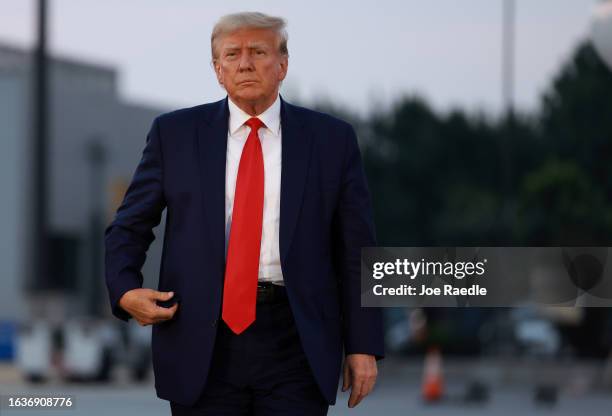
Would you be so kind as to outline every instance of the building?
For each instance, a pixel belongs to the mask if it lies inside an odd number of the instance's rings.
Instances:
[[[49,132],[47,181],[48,185],[48,218],[50,237],[51,270],[49,276],[32,276],[30,251],[33,207],[31,203],[33,154],[32,52],[0,43],[0,187],[3,202],[0,218],[0,270],[2,282],[0,293],[0,320],[19,321],[43,317],[52,321],[62,320],[67,316],[109,313],[109,308],[103,278],[103,231],[121,200],[141,156],[148,130],[154,118],[167,110],[126,102],[118,91],[118,72],[115,68],[52,55],[49,60]],[[145,286],[156,287],[160,258],[164,219],[163,218],[143,270]]]

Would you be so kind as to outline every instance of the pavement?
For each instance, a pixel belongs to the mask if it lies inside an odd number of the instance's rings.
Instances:
[[[338,392],[337,405],[330,407],[329,416],[349,415],[353,416],[436,415],[571,415],[582,414],[590,416],[609,415],[612,408],[612,390],[606,390],[597,382],[602,363],[516,362],[493,360],[479,360],[447,361],[444,366],[446,398],[439,403],[427,404],[420,399],[420,387],[422,368],[421,362],[393,359],[384,359],[379,368],[379,378],[375,390],[360,405],[353,409],[347,407],[348,393]],[[55,380],[42,384],[34,385],[24,382],[16,369],[6,365],[0,367],[0,393],[5,401],[7,396],[18,394],[73,396],[75,401],[73,410],[52,410],[0,409],[0,416],[12,415],[31,416],[51,414],[97,416],[145,415],[149,416],[170,415],[169,403],[156,397],[152,379],[142,384],[135,384],[122,377],[110,384],[68,384]],[[477,381],[487,388],[489,399],[479,404],[467,403],[464,399],[466,389],[472,381]],[[537,385],[552,386],[559,391],[556,403],[544,404],[534,401]]]

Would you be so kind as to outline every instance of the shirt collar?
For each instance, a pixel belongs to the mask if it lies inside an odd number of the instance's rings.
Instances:
[[[280,100],[278,94],[275,100],[263,113],[256,116],[258,118],[262,121],[271,133],[277,137],[280,133]],[[238,107],[228,95],[229,121],[229,132],[233,135],[238,131],[251,116]]]

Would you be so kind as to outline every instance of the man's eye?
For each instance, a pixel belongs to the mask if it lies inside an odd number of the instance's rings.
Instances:
[[[263,55],[266,53],[262,50],[259,50],[255,52],[257,53],[255,54],[259,55]]]

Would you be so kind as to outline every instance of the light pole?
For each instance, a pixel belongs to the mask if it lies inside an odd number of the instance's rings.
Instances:
[[[90,216],[88,240],[90,269],[87,276],[85,289],[86,309],[91,316],[100,316],[102,309],[100,302],[100,294],[104,289],[101,283],[104,279],[102,274],[104,246],[103,247],[104,235],[104,214],[102,208],[104,204],[104,168],[106,160],[106,150],[103,144],[104,141],[102,137],[93,137],[87,144],[87,157],[90,167],[91,182],[90,187]]]
[[[514,97],[515,35],[515,0],[502,0],[502,31],[501,76],[503,109],[501,119],[505,125],[500,140],[500,188],[502,193],[501,197],[500,212],[501,221],[504,232],[504,239],[508,239],[511,234],[513,219],[512,201],[511,197],[513,192],[512,145],[515,130]]]
[[[32,244],[34,263],[32,269],[32,274],[26,289],[36,292],[50,284],[48,248],[48,226],[47,213],[48,197],[47,176],[48,120],[48,84],[47,51],[47,0],[38,0],[37,31],[37,40],[32,65],[32,73],[33,91],[32,95],[33,123],[32,139],[34,152],[32,170],[32,207],[33,211]]]
[[[515,58],[514,53],[515,45],[515,11],[516,9],[515,0],[503,0],[503,18],[502,41],[502,94],[505,111],[511,116],[514,110],[514,62]]]

